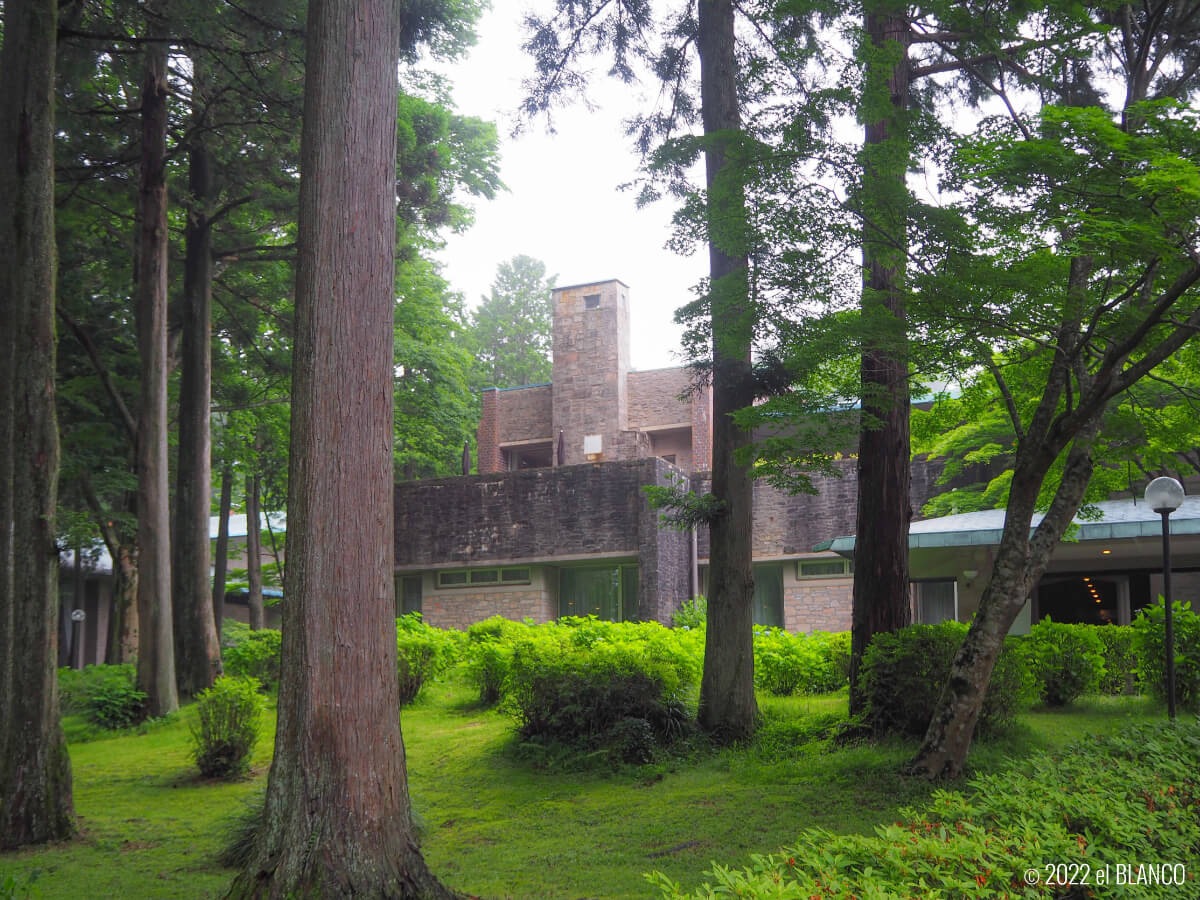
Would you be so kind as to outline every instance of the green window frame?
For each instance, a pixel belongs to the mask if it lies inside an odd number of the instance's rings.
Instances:
[[[443,570],[436,573],[435,586],[439,589],[459,589],[467,587],[483,586],[529,584],[532,580],[530,567],[487,567],[474,569]]]
[[[852,573],[852,566],[850,561],[843,558],[835,559],[809,559],[796,561],[796,577],[800,579],[825,578],[845,576]]]
[[[783,563],[753,565],[754,588],[753,603],[754,625],[783,628],[784,623],[783,596]]]
[[[611,621],[636,621],[639,605],[640,576],[637,563],[614,563],[605,565],[563,566],[559,571],[559,617],[593,615],[599,619]]]

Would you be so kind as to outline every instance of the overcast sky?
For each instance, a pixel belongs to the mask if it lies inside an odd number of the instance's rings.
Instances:
[[[521,51],[520,13],[529,5],[519,0],[496,0],[479,24],[479,40],[466,60],[440,70],[453,76],[455,102],[460,113],[495,121],[500,131],[501,177],[509,189],[491,202],[475,199],[476,223],[466,234],[449,236],[442,259],[449,282],[474,306],[489,289],[498,264],[522,253],[542,260],[561,286],[617,278],[630,286],[632,364],[640,370],[678,364],[680,328],[671,321],[675,309],[693,297],[689,290],[706,272],[706,254],[683,258],[664,248],[670,233],[671,203],[638,210],[632,192],[618,189],[638,174],[638,159],[621,127],[622,118],[652,103],[655,85],[629,88],[606,79],[602,66],[593,81],[593,111],[578,105],[555,113],[556,135],[547,134],[544,123],[534,123],[517,140],[509,136],[514,114],[521,98],[520,80],[532,72],[532,63]]]

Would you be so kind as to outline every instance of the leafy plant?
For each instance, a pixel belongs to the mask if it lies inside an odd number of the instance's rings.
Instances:
[[[461,634],[428,626],[422,620],[420,614],[413,612],[397,619],[397,659],[400,699],[402,705],[410,703],[415,699],[427,681],[447,670],[457,659]]]
[[[877,633],[864,655],[863,672],[867,724],[877,736],[894,733],[920,738],[924,735],[937,700],[949,675],[952,662],[967,632],[967,625],[947,620],[936,625],[912,625],[892,633]],[[1028,668],[1019,638],[1008,638],[998,657],[976,727],[982,732],[998,730],[1011,722],[1019,710],[1028,707],[1035,694],[1035,682]]]
[[[198,724],[192,730],[194,760],[201,773],[207,777],[227,777],[244,772],[248,767],[250,754],[258,740],[258,729],[264,708],[264,702],[260,692],[261,685],[256,678],[246,677],[219,677],[212,687],[198,694],[196,704]]]
[[[1041,699],[1049,706],[1064,706],[1083,694],[1097,692],[1104,672],[1104,647],[1093,626],[1058,623],[1046,618],[1032,626],[1024,644],[1033,675],[1037,680]]]
[[[799,693],[819,693],[834,690],[839,686],[837,675],[828,654],[823,653],[817,642],[802,634],[791,634],[779,628],[756,628],[754,644],[755,666],[755,682],[758,687],[776,695],[787,695]]]
[[[62,668],[58,670],[58,688],[60,712],[65,715],[75,713],[88,714],[90,701],[93,695],[105,685],[133,685],[136,675],[136,667],[132,664],[109,665],[99,664],[86,666],[82,669]]]
[[[1200,615],[1178,601],[1173,601],[1172,606],[1175,653],[1175,682],[1177,703],[1184,708],[1200,709]],[[1134,635],[1133,646],[1139,661],[1138,675],[1141,685],[1159,699],[1166,698],[1165,607],[1161,595],[1157,603],[1143,609],[1132,624]]]
[[[673,627],[680,628],[703,630],[706,626],[707,616],[707,601],[705,596],[697,595],[682,603],[679,609],[672,614]]]
[[[235,678],[254,678],[266,689],[272,689],[278,686],[280,675],[281,633],[277,629],[266,628],[257,630],[247,630],[241,640],[223,651],[223,660],[226,674]]]
[[[1099,692],[1108,696],[1135,693],[1138,667],[1138,657],[1134,650],[1134,630],[1128,626],[1102,625],[1093,628],[1103,647],[1104,671],[1100,679]]]

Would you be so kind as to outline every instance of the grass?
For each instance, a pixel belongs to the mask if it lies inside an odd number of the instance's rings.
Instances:
[[[572,900],[652,896],[642,873],[657,868],[686,886],[696,886],[711,861],[741,865],[750,855],[792,842],[801,828],[819,826],[838,833],[869,833],[876,825],[896,820],[900,808],[926,800],[934,787],[897,774],[915,745],[899,741],[835,748],[828,734],[845,712],[845,696],[760,698],[764,725],[753,745],[719,751],[696,745],[689,756],[642,767],[538,767],[515,746],[509,720],[472,702],[467,688],[441,682],[402,715],[413,804],[423,825],[422,847],[432,869],[452,887],[479,897]],[[241,806],[263,788],[271,752],[269,739],[258,746],[249,778],[231,783],[200,780],[190,759],[188,730],[195,711],[187,707],[171,722],[137,733],[86,740],[92,732],[68,720],[81,837],[74,842],[0,856],[0,899],[7,877],[15,880],[15,898],[220,898],[234,875],[214,862],[224,832]],[[1113,733],[1162,713],[1142,698],[1089,698],[1066,710],[1034,710],[1006,735],[977,745],[971,759],[974,770],[995,770],[1037,748],[1057,748],[1089,733]],[[274,709],[264,722],[264,737],[274,732]]]

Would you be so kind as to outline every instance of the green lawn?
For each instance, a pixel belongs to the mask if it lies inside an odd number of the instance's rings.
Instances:
[[[616,771],[601,764],[536,767],[514,749],[510,720],[472,703],[466,687],[439,683],[402,715],[413,803],[424,828],[423,847],[430,865],[451,887],[486,898],[623,898],[652,896],[641,874],[656,867],[687,886],[699,884],[711,861],[743,864],[750,853],[768,851],[793,840],[800,829],[815,825],[837,832],[865,832],[896,819],[899,808],[925,800],[934,788],[896,774],[914,746],[903,742],[836,749],[826,736],[830,724],[844,714],[845,696],[761,699],[765,724],[755,745],[735,750],[695,750],[688,759]],[[263,786],[270,757],[269,741],[258,747],[252,778],[234,783],[201,781],[189,758],[189,708],[174,721],[138,734],[71,743],[80,839],[67,844],[0,856],[0,899],[7,876],[16,880],[16,898],[204,898],[220,896],[234,874],[213,862],[224,829],[237,810]],[[1064,711],[1033,711],[1007,736],[979,744],[972,759],[977,770],[995,770],[1035,748],[1062,746],[1088,733],[1113,732],[1162,713],[1141,698],[1093,698]],[[264,732],[274,731],[273,711]]]

